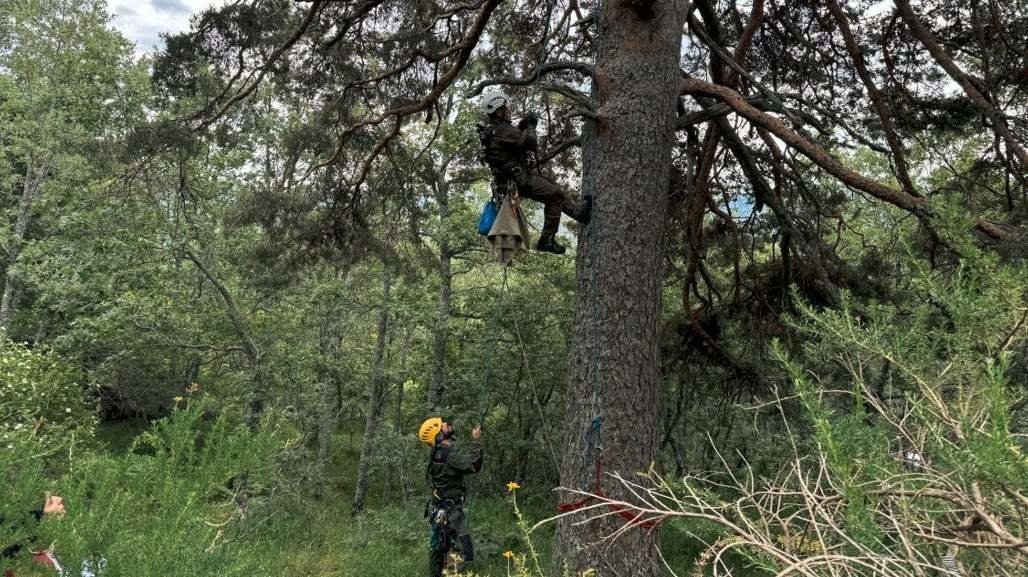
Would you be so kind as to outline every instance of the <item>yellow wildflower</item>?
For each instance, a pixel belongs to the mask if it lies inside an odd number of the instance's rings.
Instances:
[[[518,482],[513,481],[507,483],[506,487],[509,492],[512,492],[522,487],[517,483]]]
[[[176,403],[179,402],[183,401],[185,399],[181,396],[175,396],[177,397],[173,397],[173,399]]]
[[[508,559],[510,559],[514,557],[514,553],[510,550],[506,550],[505,552],[504,550],[503,556]]]

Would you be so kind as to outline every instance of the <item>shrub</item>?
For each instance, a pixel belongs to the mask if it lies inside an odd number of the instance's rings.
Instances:
[[[37,440],[41,446],[54,449],[74,438],[91,437],[94,423],[95,408],[90,389],[84,382],[82,372],[50,350],[35,350],[9,340],[0,331],[0,446],[13,446],[15,436],[27,437]]]
[[[17,485],[18,507],[25,510],[35,501],[42,502],[42,489],[49,489],[65,498],[67,514],[63,519],[46,520],[35,528],[38,543],[55,545],[56,554],[68,568],[105,559],[104,577],[166,577],[208,575],[253,577],[274,574],[273,565],[282,554],[276,544],[284,533],[273,502],[276,484],[275,455],[283,444],[273,426],[254,432],[223,417],[212,417],[209,407],[196,403],[165,418],[139,437],[128,455],[78,453],[66,473],[51,481],[44,479],[42,463],[20,444],[17,458],[23,463]],[[3,539],[26,538],[26,531],[0,533]],[[30,566],[24,557],[18,561],[23,568]],[[12,455],[4,455],[4,465],[11,463]]]
[[[770,480],[736,473],[726,465],[723,474],[668,480],[651,473],[653,483],[621,478],[640,499],[616,505],[632,508],[647,518],[684,518],[714,523],[720,528],[697,567],[715,575],[731,575],[730,556],[742,554],[760,574],[822,576],[1002,576],[1022,574],[1028,551],[1028,463],[1024,438],[1012,426],[1027,385],[1011,377],[1011,364],[1026,333],[1028,282],[1024,270],[1001,266],[989,255],[970,252],[946,275],[911,260],[906,292],[889,303],[860,303],[843,294],[840,306],[822,310],[800,303],[792,327],[804,335],[805,348],[791,351],[777,342],[775,355],[787,370],[795,391],[772,400],[778,407],[799,403],[806,421],[789,423],[793,458]]]

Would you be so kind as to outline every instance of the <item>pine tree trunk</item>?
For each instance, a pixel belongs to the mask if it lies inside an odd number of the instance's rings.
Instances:
[[[391,273],[386,266],[383,281],[383,301],[379,316],[375,359],[368,388],[369,401],[358,469],[357,483],[351,513],[355,515],[363,511],[365,498],[367,493],[371,461],[373,457],[378,429],[383,406],[384,386],[385,357],[389,325],[388,310],[391,282]]]
[[[684,4],[670,0],[650,2],[610,0],[602,5],[594,85],[598,120],[588,126],[583,171],[584,191],[595,194],[593,223],[587,227],[579,242],[577,279],[578,303],[573,328],[568,404],[560,474],[562,487],[593,489],[593,461],[587,457],[592,440],[588,433],[595,417],[601,417],[603,492],[611,497],[631,499],[630,494],[606,474],[617,473],[632,481],[636,471],[645,471],[656,461],[662,432],[658,335],[661,322],[664,240],[676,104],[680,75],[679,60]],[[660,532],[633,528],[612,543],[600,542],[625,523],[617,514],[579,525],[569,518],[558,523],[555,552],[556,574],[565,566],[574,574],[592,567],[600,577],[649,577],[662,574],[655,548]],[[578,498],[565,495],[565,503]]]
[[[15,289],[14,267],[20,254],[31,217],[31,210],[38,191],[46,175],[49,171],[49,156],[41,162],[39,167],[35,169],[31,157],[29,160],[23,184],[23,190],[19,205],[19,209],[10,241],[7,248],[7,259],[5,270],[2,296],[0,296],[0,329],[7,330],[15,307],[14,293]]]

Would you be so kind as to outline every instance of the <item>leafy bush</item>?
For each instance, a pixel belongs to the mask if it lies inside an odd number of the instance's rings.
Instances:
[[[11,542],[27,539],[29,531],[14,528],[15,524],[32,527],[17,512],[40,506],[45,488],[64,497],[68,513],[63,519],[49,519],[35,527],[37,544],[55,544],[56,555],[68,567],[75,568],[102,558],[106,561],[105,577],[163,577],[207,575],[273,575],[273,563],[282,555],[276,546],[284,531],[273,506],[276,480],[275,456],[282,443],[273,427],[255,432],[212,414],[201,402],[183,410],[178,410],[138,438],[128,455],[78,454],[65,474],[49,482],[44,476],[43,458],[35,456],[24,439],[0,458],[6,472],[16,465],[14,493],[3,497],[5,521],[0,537]],[[23,554],[15,564],[26,569],[30,564]]]
[[[0,446],[13,445],[15,436],[28,436],[51,448],[76,436],[91,436],[94,424],[94,407],[89,388],[83,382],[83,373],[50,350],[34,350],[9,340],[0,331]]]

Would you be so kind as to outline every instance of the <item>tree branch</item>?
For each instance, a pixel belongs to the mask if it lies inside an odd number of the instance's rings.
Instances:
[[[1028,154],[1010,131],[1003,114],[994,107],[956,63],[951,56],[935,39],[931,33],[912,9],[909,0],[895,0],[898,11],[914,35],[929,52],[935,60],[960,87],[981,112],[990,119],[993,125],[993,129],[1004,141],[1017,158],[1021,166],[1021,170],[1028,168]]]
[[[866,177],[847,168],[840,161],[787,126],[782,121],[759,110],[753,106],[739,93],[726,87],[717,85],[695,78],[686,76],[683,80],[682,93],[713,96],[732,107],[734,111],[756,125],[764,128],[789,145],[798,150],[823,169],[846,184],[903,209],[917,216],[923,220],[933,215],[925,200],[908,194]]]
[[[838,25],[848,52],[863,83],[878,115],[888,144],[893,156],[897,177],[907,193],[913,196],[921,196],[917,192],[909,173],[902,144],[895,130],[892,120],[890,111],[881,93],[867,69],[862,52],[854,37],[847,18],[837,0],[826,0],[828,8]]]
[[[392,116],[398,122],[404,117],[419,113],[431,107],[450,86],[466,65],[484,30],[493,12],[502,0],[486,0],[465,35],[452,49],[456,49],[457,60],[438,80],[432,90],[420,100],[414,103],[389,109],[378,115],[348,127],[340,136],[338,146],[330,158],[309,168],[301,180],[308,178],[312,173],[336,162],[342,154],[348,138],[360,129],[379,125]]]
[[[577,72],[585,76],[592,76],[594,72],[593,65],[572,61],[555,61],[543,63],[533,75],[522,77],[505,77],[489,79],[480,82],[468,92],[468,97],[480,95],[486,87],[497,85],[519,86],[531,84],[548,73],[568,70]]]

